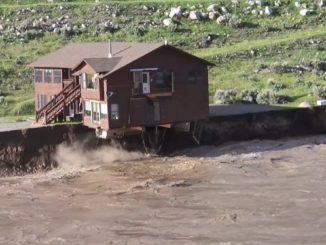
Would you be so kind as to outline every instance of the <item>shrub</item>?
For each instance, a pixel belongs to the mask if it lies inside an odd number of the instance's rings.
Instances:
[[[284,94],[278,94],[271,90],[262,90],[257,96],[257,103],[262,104],[282,104],[286,103],[290,101],[290,97]]]
[[[215,103],[218,104],[234,104],[238,102],[238,96],[237,98],[238,93],[237,91],[233,89],[228,89],[230,90],[216,90],[214,98]]]
[[[283,84],[279,82],[275,81],[272,79],[268,79],[267,84],[267,86],[271,89],[276,90],[274,91],[279,91],[286,88],[285,84]]]
[[[239,100],[243,103],[257,103],[256,98],[257,100],[258,91],[256,90],[242,90],[239,95]]]
[[[314,86],[313,85],[312,90],[315,96],[321,99],[326,99],[326,86]]]

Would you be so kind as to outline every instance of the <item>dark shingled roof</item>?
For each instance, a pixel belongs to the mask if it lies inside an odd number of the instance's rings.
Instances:
[[[85,62],[92,68],[93,68],[96,73],[100,73],[112,71],[116,65],[120,62],[121,58],[122,57],[114,57],[110,58],[88,58],[84,59],[84,63]]]

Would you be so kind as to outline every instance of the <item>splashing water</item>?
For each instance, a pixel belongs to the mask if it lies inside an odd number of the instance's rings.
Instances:
[[[77,143],[71,146],[63,144],[59,146],[54,156],[54,158],[58,164],[57,170],[69,175],[71,174],[83,172],[98,169],[100,166],[116,162],[121,162],[141,159],[144,155],[139,152],[129,152],[123,149],[119,145],[109,146],[102,146],[98,148],[89,150],[85,150],[85,147],[82,145]]]

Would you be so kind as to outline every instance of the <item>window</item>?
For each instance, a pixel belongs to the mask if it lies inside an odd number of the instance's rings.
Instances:
[[[111,104],[111,119],[114,120],[119,120],[119,105],[117,104]]]
[[[46,83],[50,83],[52,82],[52,78],[53,70],[51,69],[45,69],[44,72],[44,82]]]
[[[39,110],[44,107],[47,103],[47,95],[44,95],[41,94],[37,95],[37,109]]]
[[[99,79],[96,75],[88,74],[84,73],[83,75],[82,73],[81,79],[82,77],[82,82],[83,86],[81,86],[85,89],[98,89],[99,85]]]
[[[142,82],[142,71],[137,71],[135,72],[134,73],[134,84],[135,88],[139,86]]]
[[[62,83],[62,70],[58,69],[54,69],[53,72],[53,82],[56,83]]]
[[[34,70],[35,82],[43,82],[43,70],[41,69],[36,69]]]
[[[162,71],[164,72],[157,72],[156,75],[155,84],[157,87],[168,88],[172,88],[172,72]]]
[[[145,83],[149,83],[150,79],[150,77],[149,72],[143,72],[142,75],[142,82]]]
[[[96,102],[92,102],[92,121],[95,122],[99,122],[100,120],[100,104]]]
[[[103,119],[107,119],[107,115],[108,113],[107,104],[105,103],[101,103],[100,106],[100,118]]]
[[[91,116],[92,112],[92,108],[91,103],[90,101],[85,101],[85,116]]]
[[[195,85],[199,83],[203,82],[203,76],[202,72],[196,71],[191,71],[193,72],[189,72],[188,76],[188,80],[189,84],[191,84]]]

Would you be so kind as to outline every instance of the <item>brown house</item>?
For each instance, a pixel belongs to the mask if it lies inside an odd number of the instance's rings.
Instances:
[[[169,45],[158,43],[153,44],[143,43],[126,43],[111,42],[107,43],[94,43],[70,44],[30,64],[34,69],[35,76],[36,120],[43,123],[49,123],[61,116],[74,116],[81,112],[84,125],[96,129],[99,136],[105,138],[109,137],[116,133],[132,129],[151,127],[155,126],[170,127],[175,124],[193,122],[208,118],[208,75],[207,66],[211,64],[206,61]]]

